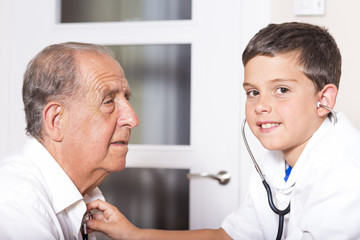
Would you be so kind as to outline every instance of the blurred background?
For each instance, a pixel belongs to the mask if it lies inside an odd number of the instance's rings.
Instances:
[[[127,161],[127,169],[109,176],[100,186],[107,200],[119,207],[124,214],[139,227],[171,229],[189,229],[219,227],[224,217],[237,207],[245,193],[252,166],[240,136],[240,125],[244,116],[243,108],[245,95],[242,89],[243,73],[241,54],[249,39],[259,30],[271,22],[300,21],[325,26],[335,38],[341,51],[343,59],[343,71],[337,103],[335,110],[344,112],[356,126],[360,129],[360,110],[351,106],[359,101],[356,92],[360,85],[358,70],[360,51],[358,47],[360,33],[358,29],[360,2],[353,0],[133,0],[0,0],[0,70],[1,74],[0,101],[1,107],[0,130],[0,158],[19,151],[27,138],[24,133],[25,125],[21,95],[22,76],[29,60],[44,47],[50,44],[71,41],[91,42],[107,46],[114,51],[126,74],[133,96],[131,102],[141,121],[140,125],[133,133]],[[221,186],[216,180],[208,178],[187,178],[187,173],[208,173],[216,176],[222,169],[231,175],[230,183]],[[256,158],[263,150],[247,129]]]

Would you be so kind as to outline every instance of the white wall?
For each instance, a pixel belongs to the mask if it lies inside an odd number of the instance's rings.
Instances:
[[[9,126],[8,128],[9,116],[9,108],[11,108],[11,104],[8,100],[9,93],[8,88],[8,84],[11,78],[10,70],[11,64],[10,65],[11,53],[11,45],[10,47],[11,39],[11,10],[10,6],[11,4],[10,0],[0,0],[0,27],[1,31],[0,44],[0,92],[0,107],[1,111],[0,120],[0,158],[7,154],[8,144]]]
[[[271,0],[271,18],[272,22],[277,23],[289,21],[300,21],[325,26],[333,36],[337,42],[341,52],[343,61],[342,72],[342,77],[340,83],[339,93],[335,110],[338,111],[344,112],[357,128],[360,128],[360,109],[357,105],[360,101],[360,95],[357,90],[360,89],[360,76],[359,72],[360,62],[360,49],[358,46],[360,42],[360,29],[359,25],[360,21],[360,16],[359,12],[360,8],[360,1],[354,0],[326,0],[325,7],[326,5],[325,15],[321,16],[305,17],[301,17],[295,16],[293,8],[294,0]]]

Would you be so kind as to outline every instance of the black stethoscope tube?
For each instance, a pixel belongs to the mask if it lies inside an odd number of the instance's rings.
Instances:
[[[279,210],[275,205],[273,201],[272,194],[270,187],[266,181],[267,180],[263,180],[262,182],[266,190],[268,199],[269,205],[273,212],[277,214],[279,217],[278,231],[277,233],[276,240],[280,240],[283,232],[284,220],[284,216],[290,212],[290,202],[286,209],[282,210]]]

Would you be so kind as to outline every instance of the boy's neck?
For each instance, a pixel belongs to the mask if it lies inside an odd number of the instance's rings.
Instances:
[[[308,139],[308,140],[300,145],[293,148],[284,150],[282,151],[284,158],[288,164],[293,168],[299,158],[304,149],[306,145],[310,139]]]
[[[312,137],[312,134],[306,141],[301,144],[288,149],[282,150],[283,156],[287,163],[292,167],[294,167],[294,166],[308,143]],[[328,116],[324,116],[317,124],[317,127],[313,128],[316,129],[313,133],[315,133],[320,127],[324,121],[327,117]]]

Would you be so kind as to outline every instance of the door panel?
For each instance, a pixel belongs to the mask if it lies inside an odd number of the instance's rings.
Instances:
[[[147,168],[127,168],[119,173],[114,173],[104,180],[99,186],[107,201],[119,207],[119,209],[132,223],[141,228],[148,228],[174,230],[184,230],[189,229],[189,182],[186,177],[189,171],[188,169]]]
[[[90,22],[107,22],[130,21],[150,21],[173,20],[183,20],[191,19],[191,14],[192,0],[123,0],[75,0],[77,1],[69,0],[61,0],[61,7],[60,22],[63,23]]]
[[[177,169],[197,173],[205,172],[215,174],[222,170],[228,171],[232,177],[228,185],[221,185],[216,181],[206,178],[192,179],[189,183],[189,229],[219,227],[224,217],[236,208],[243,194],[248,181],[250,161],[243,150],[240,131],[240,124],[243,118],[244,95],[242,89],[242,74],[241,53],[248,38],[268,22],[270,5],[268,0],[259,1],[263,8],[259,9],[259,2],[250,0],[193,0],[191,4],[191,19],[181,20],[102,22],[60,23],[60,1],[50,0],[13,0],[11,4],[12,19],[11,32],[11,61],[8,102],[12,103],[7,122],[9,127],[8,140],[9,151],[18,150],[26,138],[23,132],[25,125],[21,97],[22,75],[28,62],[40,49],[50,44],[69,41],[89,42],[114,46],[132,46],[137,45],[148,46],[173,45],[190,46],[190,72],[184,72],[190,76],[188,98],[182,104],[190,106],[185,114],[176,112],[180,106],[174,99],[183,99],[183,97],[174,97],[175,92],[168,95],[173,103],[167,105],[171,121],[165,118],[164,125],[167,121],[169,125],[165,133],[172,131],[170,137],[182,132],[186,127],[171,122],[182,121],[182,125],[188,120],[189,130],[184,130],[186,141],[159,141],[153,142],[138,140],[134,134],[135,143],[131,145],[127,160],[127,167],[143,169]],[[145,122],[149,119],[144,112],[141,121]],[[186,115],[183,121],[180,115]],[[174,89],[182,86],[177,84]]]
[[[131,143],[134,144],[157,145],[190,145],[190,125],[191,61],[191,44],[163,44],[139,45],[108,45],[115,53],[117,59],[122,66],[124,70],[131,89],[131,98],[130,102],[138,116],[142,123],[136,128],[132,130]]]

